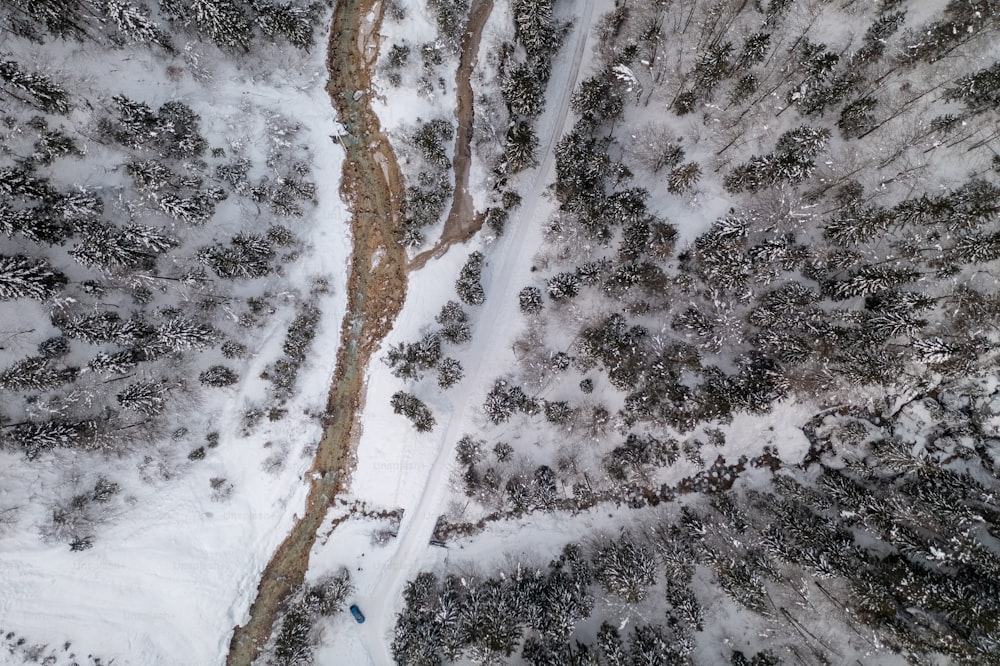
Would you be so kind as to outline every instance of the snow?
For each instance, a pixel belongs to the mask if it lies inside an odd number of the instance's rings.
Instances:
[[[182,98],[201,114],[203,130],[212,145],[238,143],[254,153],[267,148],[259,110],[286,114],[299,124],[311,151],[319,205],[293,228],[308,249],[286,266],[277,298],[291,303],[310,291],[316,278],[328,279],[332,289],[317,302],[322,313],[309,362],[300,372],[297,393],[285,404],[289,414],[279,421],[265,421],[251,436],[239,436],[243,412],[264,396],[264,382],[257,378],[268,362],[279,356],[293,308],[284,308],[256,338],[241,383],[209,393],[203,402],[189,405],[181,425],[195,432],[210,428],[221,432],[220,442],[204,460],[189,462],[185,455],[198,444],[167,438],[150,453],[149,483],[128,484],[90,551],[70,552],[65,543],[49,544],[26,530],[0,533],[0,626],[33,642],[72,643],[72,653],[97,655],[117,663],[179,666],[223,663],[234,625],[244,623],[263,568],[302,510],[308,487],[301,477],[311,467],[311,448],[318,440],[345,307],[344,285],[350,248],[347,211],[337,192],[344,153],[329,137],[336,120],[325,89],[325,37],[319,33],[316,46],[305,60],[300,53],[266,52],[256,72],[235,70],[226,58],[204,56],[212,69],[211,96],[189,75],[174,81],[159,74],[162,63],[142,52],[97,54],[71,44],[52,65],[78,72],[81,79],[153,103]],[[4,451],[0,464],[5,470],[0,509],[27,501],[18,517],[22,524],[43,523],[49,469],[21,465],[19,457]],[[0,304],[0,317],[44,322],[29,333],[13,335],[10,341],[19,351],[55,334],[41,305],[18,302]],[[94,470],[122,479],[134,478],[140,461],[127,457],[96,461],[66,453],[64,463],[80,468],[80,476],[92,480]],[[224,478],[235,487],[229,501],[212,502],[211,478]],[[269,456],[285,449],[286,464],[274,473],[262,471]],[[234,205],[229,224],[233,233],[240,228],[239,209]],[[67,182],[86,182],[83,174],[64,173]]]

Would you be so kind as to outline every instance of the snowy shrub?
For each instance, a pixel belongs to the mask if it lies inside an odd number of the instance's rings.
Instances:
[[[238,381],[238,376],[236,372],[226,366],[218,365],[213,365],[199,375],[199,381],[207,386],[218,387],[230,386]]]
[[[448,300],[434,320],[442,326],[440,334],[443,339],[453,344],[460,344],[471,340],[471,330],[468,320],[468,315],[457,302]]]
[[[464,371],[459,361],[452,358],[444,358],[440,363],[438,367],[438,384],[440,388],[447,389],[459,382],[464,376]]]
[[[485,294],[480,280],[482,267],[485,257],[481,252],[476,251],[471,254],[461,270],[459,277],[456,283],[456,289],[461,300],[468,305],[480,305],[485,302]]]
[[[547,283],[547,292],[550,298],[556,301],[560,301],[567,300],[574,297],[579,293],[580,287],[580,280],[575,273],[564,272],[556,275],[549,279]]]
[[[391,345],[383,361],[391,368],[393,376],[409,379],[419,379],[424,371],[437,367],[442,355],[440,336],[437,332],[427,334],[420,340],[414,343],[401,343],[397,345]]]
[[[432,414],[425,404],[414,395],[401,391],[397,391],[391,398],[391,404],[396,414],[402,414],[410,419],[415,429],[419,432],[428,432],[433,429],[436,422]]]
[[[519,293],[519,301],[520,309],[526,314],[534,314],[541,311],[543,304],[541,290],[536,287],[530,286],[523,288]]]

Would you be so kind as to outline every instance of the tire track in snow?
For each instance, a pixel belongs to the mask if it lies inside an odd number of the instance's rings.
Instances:
[[[360,627],[364,646],[376,666],[393,663],[390,647],[397,603],[401,600],[403,587],[416,572],[419,564],[419,554],[427,548],[438,516],[446,499],[455,446],[459,438],[468,430],[470,410],[478,410],[483,386],[492,379],[491,368],[477,362],[460,385],[452,388],[452,394],[466,398],[455,404],[440,437],[439,449],[416,506],[404,507],[404,515],[396,541],[396,551],[390,559],[378,588],[365,601],[368,621]],[[525,279],[540,231],[535,212],[554,171],[554,149],[565,127],[569,114],[571,97],[587,47],[595,0],[585,0],[572,32],[572,59],[568,65],[568,74],[558,91],[556,103],[550,103],[542,117],[549,132],[544,154],[524,203],[508,228],[510,232],[499,240],[492,253],[495,265],[489,267],[493,279],[489,287],[487,306],[473,326],[473,341],[465,355],[467,359],[482,359],[501,342],[509,327],[500,324],[515,324],[519,321],[517,300],[514,296],[515,281]],[[564,58],[568,49],[564,48],[559,54]]]

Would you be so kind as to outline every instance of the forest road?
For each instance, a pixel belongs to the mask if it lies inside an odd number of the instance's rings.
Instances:
[[[336,495],[342,490],[350,470],[354,447],[360,430],[357,418],[363,405],[366,367],[374,350],[391,329],[407,292],[407,256],[393,234],[399,225],[402,182],[395,156],[367,97],[379,50],[378,35],[385,6],[377,0],[338,0],[333,14],[328,52],[329,79],[327,89],[339,121],[349,132],[339,140],[346,152],[340,193],[352,210],[351,228],[353,247],[346,288],[348,302],[342,328],[335,372],[328,399],[328,420],[308,479],[312,479],[304,512],[265,567],[247,623],[234,629],[226,662],[228,666],[250,666],[271,635],[284,601],[302,584],[317,533]]]
[[[428,548],[435,524],[446,499],[455,446],[470,424],[469,411],[479,409],[483,386],[490,380],[489,371],[479,360],[490,356],[489,350],[503,346],[504,340],[499,339],[507,329],[505,323],[519,320],[518,300],[513,296],[519,280],[526,280],[537,240],[536,207],[550,205],[542,198],[554,173],[556,145],[565,128],[572,95],[586,51],[596,0],[585,0],[577,7],[573,30],[555,60],[548,92],[549,103],[539,120],[538,133],[547,138],[542,149],[540,164],[535,172],[526,172],[524,180],[530,185],[508,227],[509,231],[498,240],[490,256],[490,273],[494,279],[487,290],[491,295],[473,326],[472,342],[465,356],[469,360],[466,378],[449,392],[457,398],[439,430],[438,451],[416,504],[403,506],[404,514],[397,537],[391,545],[395,550],[378,585],[365,601],[368,621],[360,627],[365,647],[376,666],[392,664],[391,644],[396,608],[406,582],[416,574],[421,552]]]

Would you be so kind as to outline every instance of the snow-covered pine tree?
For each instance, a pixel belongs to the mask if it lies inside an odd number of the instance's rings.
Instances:
[[[617,595],[630,602],[638,602],[645,598],[648,588],[655,583],[657,571],[655,557],[650,549],[636,540],[631,534],[623,533],[620,537],[611,539],[596,552],[593,559],[596,577],[608,593]]]
[[[518,121],[510,125],[505,138],[504,153],[498,168],[498,172],[504,175],[513,175],[525,169],[536,165],[535,153],[538,146],[538,140],[532,125],[525,121]]]
[[[409,393],[402,391],[397,391],[391,398],[390,402],[396,414],[402,414],[408,418],[418,432],[428,432],[433,429],[436,421],[432,414],[425,404],[415,396]]]
[[[438,384],[440,388],[447,389],[459,382],[464,376],[464,371],[459,361],[449,357],[442,359],[438,366]]]
[[[321,9],[321,3],[315,2],[303,5],[292,2],[286,3],[274,2],[270,0],[254,0],[252,5],[256,13],[254,22],[264,35],[272,39],[280,35],[297,48],[308,51],[315,43],[314,32]]]
[[[29,356],[17,362],[0,372],[0,387],[10,390],[21,391],[45,391],[73,381],[79,373],[78,368],[54,365],[49,357],[42,356]]]
[[[544,108],[545,81],[541,79],[529,63],[514,63],[506,66],[500,81],[500,90],[509,112],[513,116],[521,116],[528,119],[537,117]]]
[[[468,305],[480,305],[485,302],[485,294],[480,280],[482,267],[485,257],[481,252],[477,251],[470,254],[461,271],[455,286],[460,299]]]
[[[58,293],[68,280],[64,274],[55,270],[43,260],[26,257],[22,255],[0,255],[0,300],[12,300],[20,298],[32,298],[38,300],[45,300]]]
[[[236,372],[228,367],[220,365],[213,365],[199,374],[199,380],[202,384],[213,387],[221,387],[233,385],[238,381],[238,376]]]
[[[442,356],[440,336],[436,331],[426,335],[418,341],[413,343],[401,343],[397,345],[391,345],[384,360],[390,367],[394,376],[409,379],[419,379],[423,372],[437,366]]]
[[[155,331],[155,343],[173,351],[177,351],[189,349],[202,349],[215,343],[218,336],[217,332],[211,327],[190,318],[178,316],[171,318],[163,324],[157,327]]]
[[[541,311],[543,305],[542,294],[541,290],[536,287],[528,286],[522,289],[519,293],[519,301],[520,309],[526,314],[533,314]]]
[[[21,101],[28,103],[47,113],[67,114],[72,108],[69,96],[65,89],[57,84],[49,77],[39,73],[27,71],[17,61],[10,60],[0,62],[0,79],[3,83],[1,87]],[[37,4],[45,4],[52,1],[47,0]],[[27,99],[23,94],[28,95]]]
[[[144,380],[132,383],[116,395],[116,399],[123,409],[140,413],[146,416],[154,416],[161,413],[166,406],[167,396],[172,387],[165,382],[152,380]]]
[[[471,340],[471,330],[468,320],[468,315],[457,302],[448,300],[434,320],[442,326],[440,334],[443,339],[452,344],[460,344]]]
[[[95,4],[118,30],[115,40],[125,44],[136,44],[157,43],[163,46],[170,46],[169,38],[150,17],[149,12],[146,8],[134,4],[129,0],[97,0]]]

